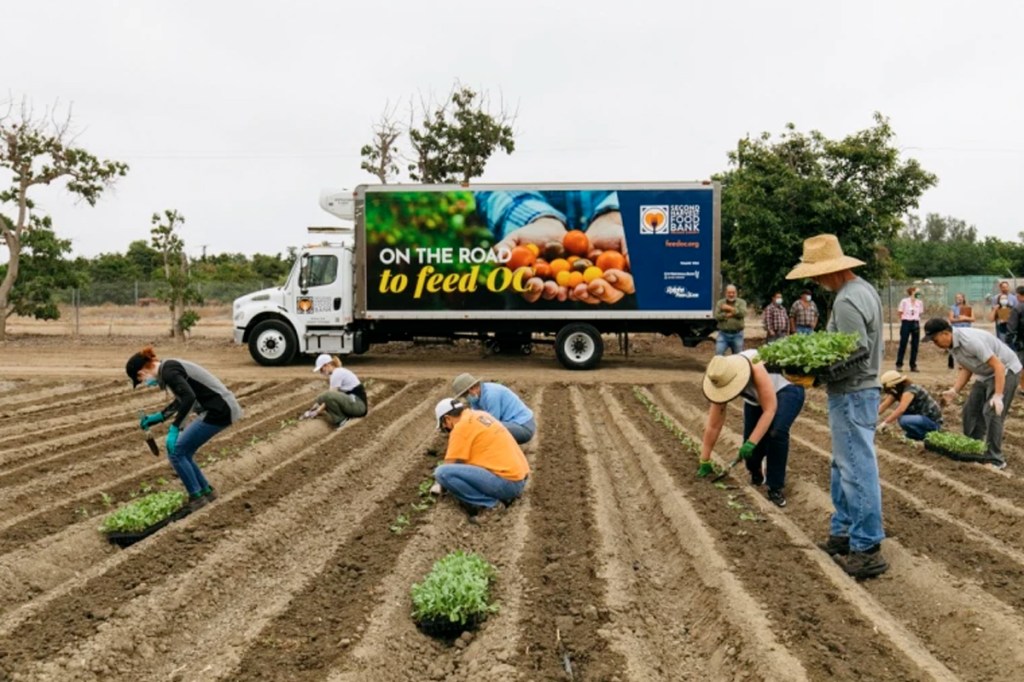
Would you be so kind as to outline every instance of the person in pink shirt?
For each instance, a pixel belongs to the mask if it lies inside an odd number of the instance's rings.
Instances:
[[[896,370],[902,371],[906,348],[909,339],[911,347],[909,363],[911,372],[918,372],[917,361],[920,339],[920,327],[924,306],[920,291],[915,287],[908,287],[907,292],[908,296],[901,300],[898,307],[901,321],[900,336],[896,362]]]

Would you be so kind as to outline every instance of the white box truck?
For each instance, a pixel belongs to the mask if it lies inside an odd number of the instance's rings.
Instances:
[[[316,241],[297,250],[298,258],[284,285],[237,298],[233,305],[234,341],[247,344],[253,358],[262,365],[288,364],[297,354],[364,353],[377,343],[424,338],[475,337],[497,350],[528,353],[534,343],[553,343],[560,363],[573,370],[596,367],[603,353],[602,334],[650,332],[679,336],[685,345],[694,345],[714,331],[713,309],[720,287],[720,188],[716,182],[675,183],[416,185],[373,185],[320,196],[323,209],[352,223],[350,227],[308,228]]]

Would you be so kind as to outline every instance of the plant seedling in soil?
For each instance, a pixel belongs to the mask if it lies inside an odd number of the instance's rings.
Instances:
[[[400,514],[393,523],[389,526],[389,530],[393,533],[400,534],[409,526],[411,522],[410,517],[406,514]]]
[[[113,504],[113,497],[105,492],[101,492],[101,498],[102,504],[106,507],[110,508]]]
[[[756,513],[752,511],[743,511],[739,517],[741,521],[762,521],[763,519]]]
[[[411,589],[413,607],[412,618],[422,627],[429,630],[431,625],[437,626],[438,634],[458,633],[462,629],[475,626],[490,614],[498,611],[498,606],[491,603],[490,588],[497,575],[493,566],[477,554],[455,551],[437,561],[422,582],[414,584]]]
[[[140,532],[172,515],[183,507],[186,501],[186,495],[179,491],[163,491],[148,495],[124,506],[105,517],[99,531],[106,533],[113,533],[118,532],[125,533]]]

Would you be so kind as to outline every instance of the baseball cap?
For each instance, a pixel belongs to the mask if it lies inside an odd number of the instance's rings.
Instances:
[[[442,418],[454,410],[465,406],[459,401],[452,398],[444,398],[435,405],[435,415],[437,422],[437,427],[439,431],[442,427]]]
[[[316,359],[314,368],[313,373],[319,373],[322,367],[331,362],[331,356],[328,354],[320,354]]]
[[[940,318],[930,318],[924,327],[925,334],[924,339],[926,341],[931,341],[935,334],[945,331],[952,331],[952,328],[950,324],[946,319]]]
[[[137,387],[140,382],[138,378],[138,373],[148,364],[149,359],[139,352],[137,352],[130,357],[126,364],[126,372],[133,384],[133,388]]]

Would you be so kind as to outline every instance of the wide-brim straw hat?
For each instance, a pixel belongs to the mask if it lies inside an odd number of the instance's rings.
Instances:
[[[455,398],[461,398],[470,388],[481,382],[469,373],[462,373],[455,378],[452,385]]]
[[[822,234],[806,239],[803,243],[803,253],[800,263],[791,270],[786,276],[786,280],[805,279],[837,272],[865,265],[864,261],[844,255],[837,237],[831,234]]]
[[[714,403],[726,403],[737,397],[750,381],[752,370],[751,361],[743,355],[731,355],[729,356],[714,356],[708,365],[703,381],[703,393],[708,400]]]
[[[887,389],[895,386],[907,379],[907,376],[896,370],[888,370],[880,376],[880,381],[883,387]]]

